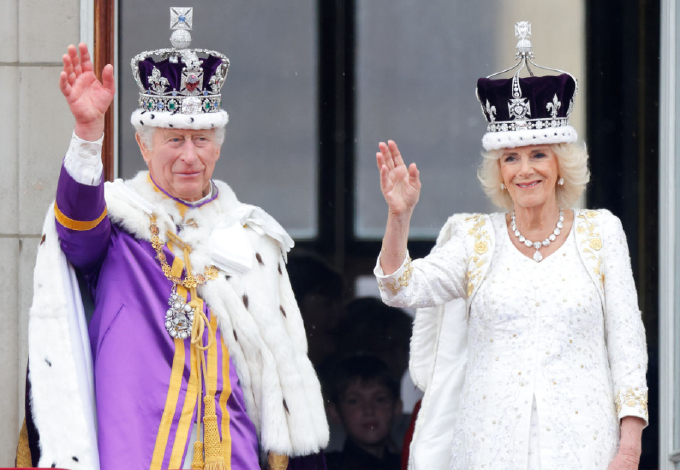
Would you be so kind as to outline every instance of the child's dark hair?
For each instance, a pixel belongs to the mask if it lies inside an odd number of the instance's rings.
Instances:
[[[329,390],[328,397],[331,402],[337,404],[341,395],[346,392],[351,383],[357,380],[364,384],[375,383],[385,386],[394,400],[398,400],[400,396],[400,384],[394,379],[390,373],[387,365],[381,360],[376,357],[368,355],[354,355],[343,359],[336,365],[330,378]]]

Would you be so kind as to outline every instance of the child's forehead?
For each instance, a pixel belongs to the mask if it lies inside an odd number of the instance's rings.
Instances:
[[[377,391],[383,391],[389,393],[389,389],[382,381],[375,379],[366,379],[358,377],[349,381],[345,390],[344,393],[348,393],[354,391],[368,391],[372,392]]]

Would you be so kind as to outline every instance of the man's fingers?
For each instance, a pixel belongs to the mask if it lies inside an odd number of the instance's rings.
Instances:
[[[62,57],[63,66],[63,70],[67,75],[71,73],[73,70],[71,59],[69,55],[65,53]]]
[[[68,98],[71,92],[71,87],[68,82],[68,76],[66,72],[62,71],[60,74],[59,82],[59,86],[61,91],[64,96]]]
[[[107,64],[104,68],[102,72],[102,83],[104,87],[113,93],[115,93],[115,89],[114,72],[112,64]]]
[[[71,61],[73,65],[74,71],[79,75],[82,70],[80,67],[80,60],[78,56],[78,52],[75,46],[71,45],[69,45],[68,50]]]
[[[81,60],[81,66],[83,72],[94,71],[94,69],[86,43],[80,43],[79,48]]]

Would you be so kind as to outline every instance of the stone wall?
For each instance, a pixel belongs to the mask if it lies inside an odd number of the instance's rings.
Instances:
[[[18,432],[24,416],[24,380],[27,352],[27,315],[32,296],[32,277],[44,214],[54,196],[60,164],[68,144],[73,126],[73,120],[58,88],[58,77],[62,66],[61,57],[68,45],[79,41],[81,0],[3,0],[0,18],[0,192],[0,270],[5,306],[0,314],[0,399],[0,467],[13,465]]]

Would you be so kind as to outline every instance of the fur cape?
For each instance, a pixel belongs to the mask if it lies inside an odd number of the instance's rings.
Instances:
[[[221,252],[215,234],[233,233],[238,243],[235,252],[252,254],[252,263],[199,287],[198,293],[208,304],[217,317],[222,336],[234,362],[244,394],[247,411],[257,430],[261,451],[294,456],[316,453],[327,445],[329,434],[319,383],[312,365],[307,356],[307,344],[303,323],[285,268],[285,254],[292,245],[292,241],[278,223],[260,208],[240,203],[229,186],[221,182],[215,182],[220,194],[216,200],[197,209],[189,209],[185,217],[194,219],[199,227],[181,236],[192,247],[191,263],[195,272],[202,272],[205,266],[215,263],[212,258],[229,259],[230,253]],[[59,246],[53,209],[47,214],[34,277],[34,299],[29,314],[29,385],[30,415],[26,422],[39,434],[40,456],[39,466],[81,469],[98,469],[95,404],[91,354],[86,322],[75,276]],[[139,240],[150,241],[149,210],[155,213],[162,240],[167,230],[174,230],[175,222],[182,219],[177,204],[154,189],[145,171],[131,180],[105,184],[108,215],[112,222]]]

